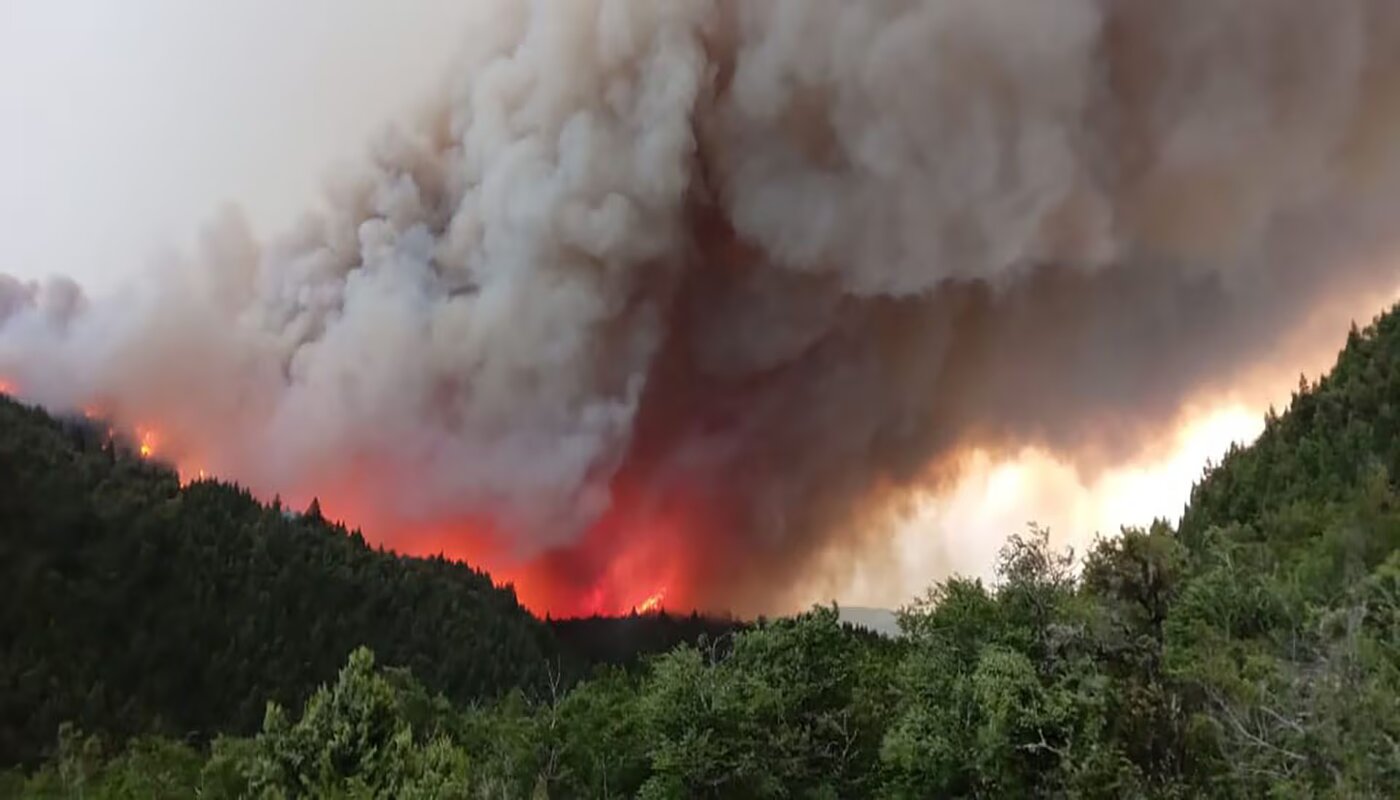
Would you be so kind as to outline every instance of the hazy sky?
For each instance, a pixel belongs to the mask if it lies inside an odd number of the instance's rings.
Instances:
[[[222,204],[234,201],[245,209],[260,234],[278,231],[316,200],[321,180],[333,163],[355,157],[378,129],[417,105],[447,70],[467,4],[435,0],[0,0],[0,255],[0,271],[29,278],[64,272],[95,288],[140,267],[162,248],[185,247]]]

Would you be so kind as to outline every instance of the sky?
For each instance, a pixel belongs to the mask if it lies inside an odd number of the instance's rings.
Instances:
[[[140,270],[165,250],[188,250],[202,227],[226,204],[241,206],[259,235],[274,234],[315,203],[321,182],[336,163],[356,159],[379,128],[412,112],[446,75],[467,3],[433,0],[0,0],[0,260],[0,272],[30,278],[66,273],[98,293]],[[1206,459],[1218,458],[1232,441],[1249,441],[1262,429],[1261,414],[1270,403],[1283,405],[1301,370],[1315,374],[1326,367],[1346,333],[1332,319],[1301,359],[1263,366],[1258,374],[1242,378],[1239,391],[1185,411],[1178,430],[1138,462],[1095,476],[1082,475],[1046,454],[1027,450],[1006,462],[973,453],[963,479],[951,492],[918,500],[883,546],[854,556],[837,578],[803,589],[805,600],[837,599],[854,604],[896,605],[952,571],[989,577],[998,547],[1032,520],[1051,526],[1056,542],[1085,548],[1095,534],[1178,514]]]
[[[143,267],[160,251],[186,248],[225,203],[241,205],[261,235],[278,231],[317,200],[323,178],[334,164],[359,156],[377,130],[414,109],[445,75],[464,16],[465,3],[435,0],[0,0],[0,271],[33,279],[61,272],[99,290]]]

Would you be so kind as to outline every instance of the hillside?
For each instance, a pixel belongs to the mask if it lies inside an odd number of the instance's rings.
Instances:
[[[210,481],[181,488],[173,472],[143,460],[84,421],[59,421],[0,396],[0,763],[30,759],[50,748],[63,720],[114,736],[161,731],[181,737],[256,730],[268,700],[297,705],[333,675],[354,647],[368,644],[387,663],[409,667],[426,685],[460,703],[495,696],[509,687],[541,687],[555,646],[547,629],[518,606],[512,591],[495,588],[486,575],[444,560],[401,558],[373,549],[359,536],[318,517],[261,505],[240,488]]]
[[[34,775],[8,777],[13,791],[36,797],[86,796],[202,796],[665,797],[1392,797],[1400,794],[1400,440],[1393,410],[1400,401],[1400,313],[1392,311],[1351,336],[1331,375],[1302,387],[1287,412],[1272,415],[1258,444],[1235,450],[1202,477],[1178,530],[1162,522],[1101,541],[1080,563],[1051,549],[1043,530],[1013,538],[1001,555],[996,585],[958,578],[936,585],[898,616],[903,636],[894,640],[842,626],[839,609],[819,609],[797,618],[708,630],[698,621],[630,624],[658,642],[694,627],[696,638],[630,672],[604,670],[578,685],[457,707],[431,695],[470,668],[484,690],[510,682],[487,668],[435,661],[443,650],[424,650],[409,674],[376,666],[405,660],[398,638],[353,655],[337,677],[302,706],[279,701],[254,737],[219,739],[211,749],[164,739],[98,741],[66,728],[54,759]],[[238,492],[213,485],[179,492],[162,473],[105,447],[7,442],[5,469],[51,474],[80,510],[64,525],[73,544],[46,544],[46,571],[64,576],[92,530],[123,523],[145,536],[166,515],[224,525],[213,513],[183,517],[203,493],[251,504]],[[146,601],[137,570],[65,579],[87,594],[26,591],[44,615],[23,630],[80,652],[133,605],[138,620],[170,606]],[[378,555],[312,519],[289,520],[253,505],[243,512],[280,530],[277,541],[330,540],[370,564]],[[488,665],[520,663],[543,647],[506,596],[483,586],[474,596],[499,597],[498,617],[520,627],[517,644],[476,650]],[[556,629],[589,644],[594,661],[627,660],[629,651],[583,620]],[[5,424],[70,443],[83,436],[11,404]],[[275,693],[247,679],[239,685],[201,684],[213,703],[252,704]],[[206,613],[215,627],[234,624],[209,603],[178,612],[192,638]],[[129,496],[78,476],[114,471],[147,489]],[[6,496],[4,513],[59,514],[27,493]],[[259,618],[246,620],[249,650],[284,631]],[[103,689],[109,703],[148,696],[138,680]],[[182,654],[167,650],[150,653],[147,666],[167,681],[180,672],[159,662]],[[342,618],[358,601],[350,591],[319,606]],[[82,662],[82,680],[106,679],[92,649]],[[322,581],[327,564],[303,558],[305,579]],[[404,570],[462,570],[433,562],[402,562]],[[279,614],[277,607],[253,603],[241,615]],[[6,632],[21,621],[7,605]],[[451,624],[430,616],[424,631]],[[186,689],[172,683],[166,702]],[[262,567],[273,573],[284,553]]]
[[[1288,505],[1330,503],[1349,499],[1369,476],[1385,484],[1400,474],[1400,313],[1392,311],[1377,318],[1364,332],[1354,326],[1332,372],[1313,384],[1303,378],[1286,414],[1269,413],[1264,433],[1249,447],[1236,447],[1194,489],[1180,528],[1184,539],[1195,541],[1212,525],[1257,525]]]

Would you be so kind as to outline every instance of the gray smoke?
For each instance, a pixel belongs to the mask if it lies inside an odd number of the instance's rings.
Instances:
[[[966,447],[1042,446],[1091,468],[1131,457],[1195,394],[1222,385],[1320,307],[1388,284],[1400,180],[1400,8],[1393,0],[752,0],[523,2],[480,2],[452,80],[429,124],[383,138],[364,173],[340,180],[325,210],[271,243],[256,242],[235,213],[211,227],[199,256],[157,269],[116,296],[86,301],[69,281],[33,286],[0,277],[0,372],[35,400],[57,407],[97,406],[125,425],[156,425],[171,456],[266,490],[350,484],[385,538],[400,524],[464,518],[489,521],[527,554],[569,546],[625,503],[662,504],[679,492],[708,510],[689,569],[700,604],[760,608],[818,554],[849,541],[864,518],[908,489],[944,479],[949,456]]]

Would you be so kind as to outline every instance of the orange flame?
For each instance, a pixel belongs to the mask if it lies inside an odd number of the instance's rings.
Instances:
[[[361,529],[369,542],[408,556],[442,556],[488,572],[497,584],[514,588],[518,601],[537,616],[576,617],[658,613],[665,605],[676,606],[694,602],[694,560],[704,556],[693,549],[693,528],[705,521],[704,505],[673,498],[676,502],[656,504],[620,485],[616,489],[614,510],[578,539],[541,552],[520,553],[509,531],[501,530],[488,519],[472,517],[408,521],[381,507],[382,495],[364,488],[386,486],[386,478],[376,464],[360,463],[337,475],[323,475],[302,485],[275,487],[288,508],[304,508],[317,497],[324,516],[351,529]],[[205,458],[207,451],[157,425],[114,422],[107,428],[110,440],[126,435],[141,459],[169,463],[183,487],[218,476],[219,470]],[[96,421],[111,420],[107,407],[95,402],[79,408],[86,417]],[[274,487],[261,486],[254,490],[264,500],[272,499]]]
[[[156,454],[158,441],[158,437],[154,430],[141,426],[137,426],[135,432],[139,442],[138,448],[138,452],[141,458],[146,459],[151,459]]]
[[[666,592],[665,588],[663,587],[645,599],[637,608],[638,613],[645,614],[661,611]]]

